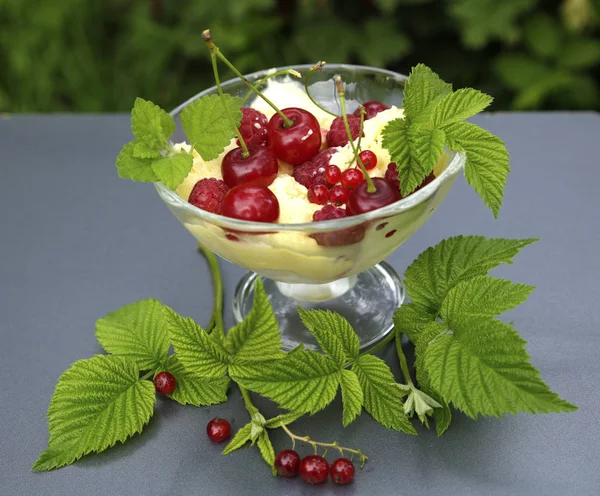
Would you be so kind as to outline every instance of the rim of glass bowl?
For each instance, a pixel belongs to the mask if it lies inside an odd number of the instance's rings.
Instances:
[[[454,156],[440,176],[420,190],[399,201],[378,209],[358,215],[340,219],[312,222],[279,224],[248,221],[227,217],[206,211],[194,206],[179,196],[175,191],[168,188],[160,182],[154,182],[156,190],[163,199],[172,205],[211,223],[221,226],[234,229],[241,229],[245,232],[270,232],[289,231],[324,232],[355,226],[364,222],[400,213],[410,209],[428,199],[440,188],[442,184],[460,170],[464,166],[466,157],[463,152],[453,152]],[[379,74],[384,74],[400,80],[407,80],[406,76],[389,70],[366,66],[345,64],[327,64],[326,69],[331,70],[356,70]],[[311,64],[278,67],[255,72],[245,75],[248,79],[253,80],[259,79],[273,72],[286,69],[307,70],[311,68]],[[187,106],[197,99],[216,90],[214,86],[193,96],[170,112],[170,116],[174,118]],[[230,86],[239,82],[239,78],[234,78],[222,83],[224,91]]]

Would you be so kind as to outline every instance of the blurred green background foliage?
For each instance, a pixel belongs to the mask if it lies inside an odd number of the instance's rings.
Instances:
[[[313,63],[319,60],[383,66],[406,74],[417,61],[426,63],[457,87],[474,86],[495,96],[494,109],[600,109],[600,0],[195,0],[0,0],[0,112],[103,111],[128,111],[137,95],[151,100],[168,109],[213,83],[208,53],[201,39],[201,30],[211,27],[216,44],[244,72],[293,63]],[[222,78],[232,75],[224,69]]]

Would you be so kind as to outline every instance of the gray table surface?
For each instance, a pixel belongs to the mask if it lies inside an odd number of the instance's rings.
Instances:
[[[518,256],[514,265],[497,268],[496,275],[539,286],[528,302],[506,315],[521,331],[533,361],[553,389],[580,407],[576,413],[556,415],[522,415],[472,421],[457,413],[449,431],[441,438],[423,428],[418,438],[384,430],[365,413],[347,429],[342,428],[339,400],[319,414],[296,422],[295,430],[323,440],[336,440],[363,449],[371,458],[350,487],[308,487],[299,480],[274,479],[254,447],[224,457],[206,440],[205,425],[214,415],[230,418],[235,430],[248,420],[237,390],[231,391],[229,403],[200,409],[159,400],[154,417],[142,434],[99,455],[88,456],[72,466],[48,473],[33,473],[29,468],[47,444],[46,410],[57,379],[71,362],[102,352],[94,337],[94,321],[122,305],[153,296],[205,324],[211,312],[210,275],[190,236],[164,206],[151,186],[118,180],[113,163],[123,143],[131,138],[127,115],[4,116],[0,121],[0,306],[1,319],[0,378],[0,495],[164,495],[379,494],[600,495],[600,425],[599,421],[600,333],[599,274],[600,234],[599,166],[600,116],[592,112],[482,115],[475,121],[505,139],[514,160],[499,221],[495,220],[468,186],[460,179],[439,211],[388,260],[400,273],[425,248],[455,234],[543,238]],[[228,299],[244,270],[223,262],[226,295]],[[279,430],[272,434],[276,450],[288,447],[287,437]],[[267,401],[257,401],[268,414],[276,411]],[[382,354],[397,369],[391,348]],[[233,319],[227,306],[228,323]]]

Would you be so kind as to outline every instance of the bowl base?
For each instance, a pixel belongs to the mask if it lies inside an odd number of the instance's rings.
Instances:
[[[308,349],[319,349],[316,341],[301,322],[297,309],[298,305],[306,309],[324,309],[337,312],[347,319],[359,337],[361,350],[367,349],[386,337],[393,330],[393,315],[397,308],[401,306],[405,297],[404,285],[393,268],[384,261],[355,276],[323,285],[299,285],[298,291],[294,291],[293,284],[287,284],[282,288],[280,283],[251,272],[247,273],[238,283],[233,300],[233,313],[237,322],[241,322],[252,308],[255,279],[260,276],[279,324],[284,350],[291,350],[301,343]],[[334,291],[335,296],[327,300],[322,297],[310,298],[308,294],[323,295],[331,294],[332,284],[334,289],[347,288],[341,293]],[[296,294],[298,298],[289,296]],[[311,299],[319,301],[306,301]]]

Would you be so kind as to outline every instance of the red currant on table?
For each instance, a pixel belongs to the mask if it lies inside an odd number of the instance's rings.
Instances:
[[[341,146],[345,146],[349,140],[344,121],[342,117],[336,117],[332,122],[329,132],[327,133],[326,140],[329,147]],[[348,115],[347,117],[352,137],[354,141],[358,137],[360,129],[360,119],[352,115]]]
[[[276,113],[271,118],[268,124],[268,132],[269,146],[273,151],[277,158],[293,165],[300,165],[314,157],[319,152],[321,145],[321,134],[319,122],[311,113],[303,109],[293,107],[284,109],[280,111],[294,123],[289,127],[284,127],[284,121],[280,115]]]
[[[249,146],[266,146],[268,141],[268,131],[267,133],[268,120],[264,114],[257,110],[252,108],[242,108],[242,117],[239,128],[240,133],[245,142]],[[239,140],[237,140],[237,145],[240,146]]]
[[[382,178],[373,178],[372,180],[376,188],[375,192],[371,193],[367,192],[368,184],[366,181],[362,183],[350,193],[346,208],[349,215],[356,215],[374,210],[395,202],[401,199],[400,191]]]
[[[257,145],[249,145],[248,150],[250,154],[246,157],[243,156],[243,150],[241,147],[235,148],[228,152],[224,157],[222,161],[221,169],[224,182],[231,188],[243,184],[254,184],[268,186],[273,182],[277,175],[279,166],[277,159],[272,151],[265,147]]]
[[[206,427],[207,434],[210,440],[216,443],[220,443],[227,439],[230,435],[231,431],[231,427],[229,422],[225,419],[221,418],[215,418],[210,420]]]
[[[221,212],[223,200],[229,189],[229,188],[224,181],[213,178],[205,178],[207,179],[202,179],[195,184],[188,198],[189,203],[199,208],[219,215]]]
[[[298,166],[294,167],[292,175],[297,182],[309,189],[319,177],[325,177],[326,169],[328,167],[331,156],[338,150],[332,149],[327,149],[320,152],[310,160]]]
[[[376,115],[380,112],[384,111],[389,109],[389,107],[381,102],[375,101],[369,101],[362,105],[365,109],[366,113],[364,119],[366,120],[370,119]],[[360,118],[360,107],[354,111],[353,115]]]
[[[299,470],[300,475],[305,482],[312,484],[319,484],[325,482],[329,474],[329,466],[325,458],[319,455],[308,455],[301,460]]]
[[[326,204],[329,200],[329,192],[328,188],[324,185],[320,184],[317,184],[310,187],[307,194],[309,202],[317,204],[322,205]]]
[[[153,382],[154,382],[155,389],[158,393],[167,395],[173,393],[176,388],[176,380],[174,376],[170,372],[164,371],[156,375]]]
[[[346,170],[342,173],[341,180],[342,186],[343,186],[349,189],[354,189],[365,180],[364,173],[359,169],[355,168],[351,168]]]
[[[354,479],[355,469],[353,463],[349,459],[341,457],[337,459],[331,464],[330,469],[330,474],[333,481],[337,484],[342,485],[349,484]]]
[[[283,450],[277,454],[274,465],[277,472],[280,476],[287,477],[293,477],[297,475],[299,470],[300,462],[301,461],[300,457],[296,451],[289,449],[285,449],[287,450]]]
[[[377,163],[377,156],[372,151],[368,150],[363,150],[359,155],[359,157],[362,162],[367,170],[370,170],[376,167]]]
[[[274,193],[269,190],[266,186],[249,184],[251,185],[244,184],[231,189],[224,198],[222,209],[222,215],[229,217],[248,221],[263,222],[275,222],[279,216],[279,203]]]
[[[329,200],[333,205],[338,206],[342,205],[346,203],[349,197],[349,190],[341,185],[335,185],[329,192]]]

